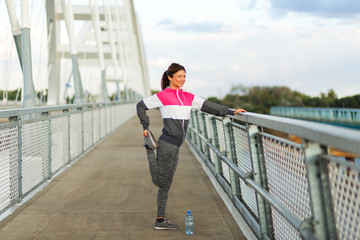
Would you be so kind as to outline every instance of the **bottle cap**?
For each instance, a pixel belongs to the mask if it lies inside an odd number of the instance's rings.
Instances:
[[[191,213],[190,209],[189,211],[188,209],[187,213]]]

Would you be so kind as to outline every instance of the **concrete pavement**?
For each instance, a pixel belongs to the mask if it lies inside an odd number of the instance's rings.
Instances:
[[[134,117],[103,142],[93,149],[66,171],[56,178],[43,190],[0,223],[0,240],[63,240],[88,240],[107,240],[164,239],[168,240],[177,239],[227,239],[246,239],[200,165],[185,143],[181,148],[179,165],[170,191],[167,209],[167,217],[173,222],[179,225],[180,231],[165,231],[153,230],[156,214],[156,201],[157,189],[152,183],[150,176],[142,138],[142,129],[137,118]],[[151,122],[150,127],[157,138],[161,134],[162,122],[158,109],[149,111]],[[189,236],[184,233],[185,227],[184,220],[185,214],[188,209],[192,210],[194,217],[194,235]]]

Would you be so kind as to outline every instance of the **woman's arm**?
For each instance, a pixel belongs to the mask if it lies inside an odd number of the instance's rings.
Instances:
[[[221,105],[210,101],[205,100],[207,101],[204,101],[200,110],[217,116],[236,115],[234,114],[242,113],[246,112],[246,110],[239,108],[235,110],[230,109],[226,106]]]
[[[210,101],[205,100],[202,98],[195,96],[197,95],[192,95],[194,96],[192,103],[192,107],[199,110],[218,116],[234,115],[239,113],[243,113],[247,111],[246,110],[239,108],[235,110],[231,109],[230,109],[226,106],[221,105]]]
[[[146,113],[146,109],[147,111],[148,109],[143,100],[139,101],[136,106],[137,111],[137,115],[139,119],[141,124],[142,124],[144,130],[148,129],[150,122],[149,118]]]
[[[147,110],[160,107],[162,104],[158,97],[157,98],[156,94],[146,98],[137,103],[136,107],[137,111],[137,115],[143,127],[143,130],[146,130],[149,128],[150,121],[149,118],[146,113]],[[146,132],[144,131],[144,136],[147,136],[147,131]]]

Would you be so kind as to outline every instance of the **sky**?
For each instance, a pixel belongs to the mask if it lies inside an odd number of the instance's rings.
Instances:
[[[32,64],[33,70],[32,70],[35,89],[39,91],[44,89],[47,84],[47,72],[48,68],[47,63],[47,47],[47,43],[45,14],[46,12],[45,5],[43,0],[31,0],[29,13],[30,17],[30,27],[31,42]],[[5,1],[0,1],[0,90],[13,90],[22,87],[23,81],[22,74],[11,30],[11,26]],[[17,17],[20,24],[21,24],[21,15],[20,0],[14,0],[17,13]]]
[[[285,86],[311,96],[318,96],[332,88],[339,97],[360,94],[360,0],[227,0],[223,1],[205,0],[133,0],[142,32],[151,89],[160,91],[160,80],[163,73],[173,61],[184,65],[187,71],[187,81],[183,89],[205,98],[212,96],[223,98],[233,86],[241,85],[245,87],[260,86]],[[17,59],[6,9],[5,1],[0,1],[0,89],[13,89],[22,86],[21,70]],[[34,85],[37,90],[43,89],[47,84],[47,58],[35,56],[48,54],[45,47],[46,41],[44,16],[45,10],[43,0],[33,0],[30,11],[32,28],[31,33],[33,48],[33,67]],[[85,0],[76,0],[73,4],[85,4]],[[83,82],[84,86],[91,86],[91,83]],[[88,92],[96,91],[89,87]]]
[[[318,96],[322,93],[327,93],[329,89],[333,89],[339,97],[355,95],[360,93],[360,0],[228,0],[224,1],[204,0],[184,0],[180,1],[170,0],[134,0],[135,6],[142,32],[149,73],[151,89],[160,90],[160,79],[163,73],[173,61],[184,65],[187,71],[187,81],[183,89],[206,98],[212,96],[223,98],[229,92],[232,86],[241,85],[246,87],[259,86],[285,86],[311,96]]]

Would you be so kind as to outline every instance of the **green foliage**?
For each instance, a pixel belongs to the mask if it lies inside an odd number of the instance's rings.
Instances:
[[[360,108],[360,95],[353,95],[355,96],[340,98],[342,99],[336,99],[334,102],[334,107],[343,108]]]
[[[210,97],[206,100],[220,104],[222,104],[222,100],[219,99],[215,97]]]
[[[161,91],[155,90],[151,90],[151,95],[153,95]]]
[[[12,91],[8,91],[7,94],[8,94],[7,99],[10,100],[15,100],[16,98],[16,97],[18,90],[14,90]],[[3,100],[1,99],[6,98],[6,92],[2,90],[0,90],[0,100]],[[21,88],[19,91],[18,100],[20,100],[21,96]]]
[[[352,108],[360,108],[360,95],[357,95],[338,99],[335,92],[332,88],[326,93],[321,93],[319,97],[311,97],[296,91],[294,91],[287,87],[281,86],[275,86],[271,87],[265,86],[255,86],[250,88],[246,88],[241,85],[231,87],[231,92],[221,99],[214,97],[207,98],[211,101],[234,108],[238,108],[240,107],[252,112],[268,114],[271,106],[316,107],[329,107]]]

